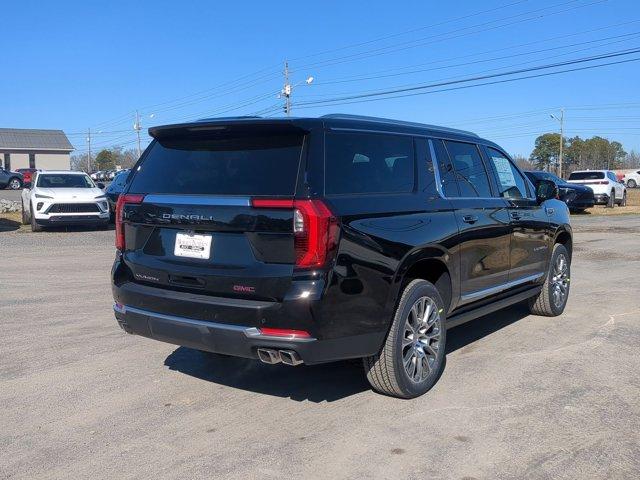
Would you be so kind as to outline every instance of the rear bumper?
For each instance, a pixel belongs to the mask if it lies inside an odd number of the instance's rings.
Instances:
[[[276,337],[262,334],[256,327],[251,327],[198,320],[144,310],[115,303],[114,310],[116,319],[121,328],[128,333],[142,336],[163,342],[226,355],[257,359],[257,348],[269,348],[279,350],[293,350],[299,354],[305,364],[315,364],[366,356],[375,353],[379,347],[379,335],[367,334],[320,341],[315,338],[302,338]]]

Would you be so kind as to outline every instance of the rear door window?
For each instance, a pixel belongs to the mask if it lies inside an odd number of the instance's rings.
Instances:
[[[131,181],[130,193],[233,195],[294,195],[304,136],[296,134],[262,136],[250,136],[214,138],[185,134],[184,136],[158,140],[153,143]]]
[[[604,172],[598,171],[583,171],[581,172],[574,172],[569,175],[569,180],[591,180],[604,179],[605,177]]]
[[[325,194],[362,194],[410,192],[414,190],[415,178],[415,160],[413,137],[385,134],[371,134],[330,132],[326,134],[325,161]]]
[[[446,140],[444,143],[451,159],[461,197],[471,197],[490,198],[492,195],[488,176],[478,149],[477,145],[469,143],[450,141]]]

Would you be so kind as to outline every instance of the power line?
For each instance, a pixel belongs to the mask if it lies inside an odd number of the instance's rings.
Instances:
[[[349,62],[362,60],[374,56],[385,55],[442,41],[449,40],[475,34],[506,27],[539,19],[548,16],[555,15],[605,2],[609,0],[598,0],[585,4],[579,5],[562,10],[545,14],[535,15],[546,10],[550,10],[554,8],[572,4],[579,0],[571,0],[569,1],[546,7],[539,8],[518,14],[500,18],[460,28],[443,33],[429,36],[388,46],[326,60],[302,65],[297,68],[310,68],[308,67],[320,68]],[[533,16],[507,23],[490,26],[491,24],[520,17],[533,14]],[[473,29],[480,27],[486,27],[474,31],[459,33],[461,31]],[[430,40],[426,42],[423,40]]]
[[[331,99],[303,102],[295,105],[301,108],[307,106],[311,106],[325,104],[345,104],[346,101],[364,99],[375,97],[386,96],[382,99],[397,98],[422,94],[417,93],[389,96],[395,94],[400,94],[438,87],[489,79],[494,78],[560,67],[627,55],[634,54],[640,52],[640,48],[635,48],[599,55],[586,57],[527,68],[514,70],[488,75],[482,75],[444,82],[440,82],[409,87],[378,91],[377,92],[339,97]],[[634,59],[621,62],[610,63],[581,68],[580,70],[621,63],[638,60]],[[549,72],[544,75],[551,75],[576,70],[566,70],[558,72]],[[540,77],[541,75],[520,78],[520,79]],[[507,81],[497,82],[479,84],[481,85],[506,82]],[[471,85],[457,88],[467,88],[480,85]],[[434,92],[421,92],[424,94]],[[510,81],[514,81],[519,79],[511,79]]]

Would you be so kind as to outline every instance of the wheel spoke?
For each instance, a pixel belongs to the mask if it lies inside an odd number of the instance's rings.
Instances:
[[[439,348],[439,341],[441,334],[440,314],[437,304],[430,298],[425,296],[416,300],[406,317],[401,344],[403,365],[408,376],[411,380],[417,383],[421,382],[431,374],[436,365]]]

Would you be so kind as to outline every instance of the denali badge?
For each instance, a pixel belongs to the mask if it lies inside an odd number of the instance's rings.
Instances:
[[[162,219],[167,220],[172,220],[185,221],[183,220],[192,221],[213,221],[215,217],[195,214],[174,214],[162,213]]]

